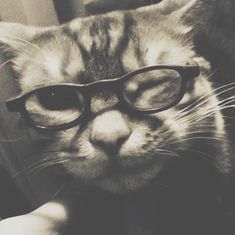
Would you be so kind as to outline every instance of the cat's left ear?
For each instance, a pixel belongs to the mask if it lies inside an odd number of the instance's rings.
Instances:
[[[186,1],[185,5],[183,5],[177,9],[173,11],[169,14],[168,20],[168,24],[172,26],[177,34],[182,35],[192,35],[194,34],[193,27],[193,23],[191,19],[192,13],[194,10],[198,5],[198,1],[196,0],[190,0]]]
[[[42,28],[40,27],[28,26],[17,23],[0,22],[0,52],[17,54],[17,53],[20,49],[23,46],[30,42],[35,35],[40,33],[41,31],[42,33]]]
[[[188,14],[190,14],[190,11],[194,8],[196,7],[201,3],[197,0],[189,0],[185,2],[185,4],[180,6],[179,8],[172,12],[173,15],[174,13],[176,17],[177,16],[180,18]]]

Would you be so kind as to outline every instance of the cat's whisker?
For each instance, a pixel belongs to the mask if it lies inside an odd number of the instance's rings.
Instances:
[[[217,102],[217,104],[220,108],[220,106],[228,103],[232,103],[235,102],[235,95],[231,96],[230,96],[221,100]]]
[[[230,96],[219,101],[219,103],[223,103],[225,101],[233,99],[234,100],[235,99],[235,95],[231,95],[233,96]]]
[[[37,174],[44,169],[50,166],[52,166],[64,163],[68,161],[68,159],[63,159],[65,160],[57,160],[42,164],[32,169],[31,169],[30,173],[33,174]]]
[[[67,185],[68,187],[68,182],[64,182],[66,183],[63,183],[61,187],[58,187],[60,188],[56,191],[51,199],[52,200],[56,198],[65,188]]]
[[[15,59],[10,59],[4,62],[0,65],[0,70],[5,67],[5,66],[11,62],[15,61],[13,60]],[[44,61],[33,58],[27,58],[27,60],[33,61],[39,63],[39,64],[43,64],[43,62]]]
[[[168,140],[173,142],[170,143],[172,144],[181,143],[185,141],[194,140],[205,140],[218,141],[225,142],[227,141],[223,138],[213,137],[201,137],[195,136],[197,137],[183,138],[174,140],[176,141]]]
[[[155,148],[153,145],[148,151],[149,152],[151,152],[151,154],[155,154],[166,155],[173,157],[172,156],[176,157],[180,157],[179,156],[176,152],[166,149]]]
[[[211,116],[212,114],[213,113],[202,116],[204,117],[200,117],[198,118],[199,117],[189,119],[187,120],[180,120],[179,123],[178,123],[181,128],[184,128],[189,129],[190,126],[192,128],[196,122],[197,123],[198,123],[206,118]]]
[[[38,46],[35,44],[29,41],[17,36],[8,36],[8,38],[16,39],[17,40],[36,49],[38,50],[45,56],[48,54]]]
[[[187,135],[198,134],[215,134],[216,132],[216,135],[222,135],[223,136],[225,134],[222,130],[221,132],[216,130],[217,131],[213,130],[203,130],[201,131],[191,131],[188,133],[187,134]]]
[[[36,166],[30,170],[30,171],[34,172],[33,171],[38,169],[39,168],[49,165],[59,162],[58,163],[65,161],[66,160],[59,159],[57,160],[56,160],[45,162],[41,164]]]
[[[14,60],[12,59],[10,59],[4,62],[0,65],[0,70],[6,65]]]
[[[207,110],[207,114],[205,111],[206,115],[202,116],[198,118],[199,117],[189,120],[192,122],[198,122],[203,120],[207,118],[213,116],[211,115],[215,114],[216,111],[219,111],[230,108],[234,108],[235,106],[235,105],[225,105],[224,107],[222,106],[218,108],[210,110]]]
[[[207,97],[211,98],[212,97],[218,97],[218,96],[223,94],[234,89],[235,89],[235,81],[234,83],[230,83],[219,87],[211,90],[210,92],[205,95],[202,96],[197,100],[188,106],[183,109],[182,111],[183,111],[193,105],[199,101],[200,101]],[[233,87],[230,87],[231,86]]]
[[[154,149],[150,149],[152,150],[147,152],[152,154],[150,155],[155,155],[155,154],[159,156],[163,155],[164,157],[168,157],[167,156],[172,158],[173,157],[178,159],[180,157],[179,154],[176,153],[171,151],[157,151],[153,148]]]
[[[213,90],[205,95],[201,97],[186,107],[177,112],[180,119],[181,116],[185,116],[190,112],[191,112],[196,109],[200,107],[204,104],[208,102],[209,100],[210,99],[217,97],[219,96],[217,95],[221,95],[225,93],[234,89],[235,89],[235,83],[232,83],[225,85]],[[225,87],[229,87],[228,89],[223,90],[216,94],[213,93],[221,89],[225,88]],[[230,87],[231,85],[233,85],[233,87]],[[206,97],[207,99],[205,100]],[[207,98],[208,96],[209,98]],[[195,105],[196,103],[196,107]]]
[[[17,137],[6,139],[0,138],[0,142],[11,143],[12,142],[16,142],[21,140],[25,138],[25,134],[24,136]]]
[[[222,107],[228,104],[235,104],[235,96],[230,96],[232,97],[229,97],[218,102],[218,106],[221,107]]]
[[[201,127],[217,127],[217,125],[215,124],[209,124],[211,125],[207,124],[209,125],[205,124],[194,124],[196,125],[191,125],[196,128]],[[225,124],[224,127],[229,127],[234,125],[229,124]]]
[[[206,160],[211,164],[217,169],[219,168],[215,161],[215,159],[210,155],[204,152],[190,148],[181,148],[181,150],[186,150],[188,153],[188,151],[196,153],[198,153],[200,157],[201,157]]]
[[[216,129],[214,129],[218,126],[216,124],[212,125],[213,124],[206,124],[198,123],[206,118],[212,116],[215,112],[221,110],[219,109],[215,110],[215,109],[208,111],[205,113],[207,114],[200,117],[194,117],[196,118],[189,117],[182,119],[177,120],[178,125],[182,128],[187,128],[185,129],[194,128],[205,128],[209,127],[211,128],[213,127],[212,131],[216,131]],[[172,129],[171,131],[170,129],[166,131],[161,133],[163,136],[168,134],[171,133],[173,134]],[[224,125],[227,126],[232,126],[230,125]]]
[[[221,111],[225,109],[234,108],[235,108],[235,105],[224,105],[226,106],[222,106],[214,110],[216,112],[217,111]],[[211,111],[210,110],[211,114],[215,113],[212,111]]]
[[[207,80],[213,79],[213,77],[216,73],[218,71],[219,67],[218,67],[213,70],[215,71],[213,71],[207,76]]]
[[[215,133],[215,132],[219,134],[224,134],[224,132],[219,132],[219,131],[215,129],[216,125],[196,125],[193,123],[187,123],[181,127],[185,127],[184,126],[191,129],[190,133],[187,134],[206,133]],[[163,135],[163,136],[170,133],[171,132],[173,131],[169,130],[160,134]],[[198,131],[197,132],[198,128],[212,128],[210,129],[203,129],[202,131]],[[195,132],[193,128],[195,128],[196,131]]]
[[[217,107],[221,108],[220,109],[220,110],[230,108],[234,108],[235,107],[235,103],[234,102],[235,100],[231,100],[232,101],[227,101],[227,102]]]
[[[226,121],[226,119],[230,119],[235,120],[235,117],[222,115],[220,116],[225,119]],[[231,125],[229,126],[233,126],[235,125]],[[227,125],[226,124],[226,126],[227,126]]]
[[[206,109],[205,108],[198,111],[198,112],[202,113],[203,111],[203,115],[198,115],[201,117],[190,118],[190,120],[189,121],[189,117],[185,117],[180,119],[176,119],[180,124],[183,128],[183,126],[187,127],[190,122],[193,123],[201,121],[215,114],[215,112],[220,111],[224,109],[233,108],[235,107],[235,105],[229,105],[229,104],[234,102],[235,100],[232,96],[221,101],[219,102],[223,104],[218,106],[217,104],[216,108],[212,108]]]
[[[206,127],[210,128],[209,127],[214,129],[210,129],[212,130],[216,130],[214,128],[218,126],[215,124],[196,124],[194,125],[189,125],[190,128],[191,126],[196,128],[196,129],[201,127],[204,128],[208,128]]]
[[[203,111],[203,115],[206,114],[207,114],[207,115],[203,117],[207,117],[213,114],[217,111],[222,110],[221,108],[230,108],[234,106],[225,106],[227,105],[234,102],[235,101],[235,97],[230,97],[228,98],[227,98],[218,102],[218,104],[213,108],[206,108],[204,107],[200,109],[199,108],[197,112],[202,113]],[[188,119],[188,116],[185,116],[189,113],[184,113],[186,114],[182,115],[182,119],[181,117],[178,117],[174,120],[181,122]],[[189,111],[187,112],[189,112],[193,111],[191,110]],[[192,118],[191,120],[193,121]],[[219,106],[219,110],[218,108]]]
[[[42,160],[35,162],[32,164],[28,166],[22,170],[15,173],[12,177],[12,178],[16,178],[17,177],[21,174],[25,173],[26,172],[36,165],[42,162],[47,160],[48,162],[48,159],[42,159]]]
[[[165,155],[178,157],[180,156],[176,153],[173,153],[169,151],[156,151],[155,153],[162,155]]]
[[[178,125],[179,124],[181,128],[185,128],[187,129],[191,128],[204,127],[209,127],[207,126],[209,125],[197,124],[199,123],[205,119],[213,115],[215,111],[214,109],[214,111],[210,113],[206,113],[208,114],[201,117],[197,117],[186,120],[179,120],[179,121]],[[213,127],[215,127],[214,131],[216,131],[217,126],[215,125],[213,125]],[[212,127],[212,126],[208,126],[210,127]]]
[[[178,154],[174,154],[166,152],[157,152],[157,154],[167,156],[178,158],[179,158],[179,155]]]
[[[224,138],[225,132],[212,129],[204,129],[200,131],[197,130],[188,132],[187,134],[186,132],[184,136],[188,138],[186,138],[182,140],[186,140],[199,139],[209,139],[224,140]],[[198,134],[208,134],[206,135],[216,134],[215,138],[214,136],[193,136],[191,137],[189,136],[193,135],[197,135]],[[176,141],[174,140],[178,141],[179,139],[178,139],[175,137],[168,139],[168,141]],[[190,137],[191,138],[189,138],[187,137]],[[182,139],[180,139],[181,141]]]
[[[212,131],[216,132],[214,131],[218,132],[215,130],[215,126],[216,127],[218,126],[215,124],[198,124],[194,122],[191,122],[190,120],[187,122],[179,125],[183,128],[185,127],[190,128],[196,128],[196,130],[199,128],[212,128],[210,129],[206,129]],[[159,134],[162,136],[164,136],[170,133],[174,134],[173,133],[173,131],[171,130],[167,130]],[[225,127],[229,127],[233,125],[226,124],[228,125],[224,125]]]
[[[47,156],[42,159],[31,164],[22,170],[18,172],[12,176],[14,178],[20,175],[21,174],[29,171],[36,166],[36,167],[40,164],[50,162],[57,159],[65,159],[63,158],[59,158],[56,156]],[[45,155],[45,154],[58,152],[58,150],[52,150],[50,151],[45,151],[37,154],[36,156],[38,155],[42,156],[40,155]]]
[[[176,154],[176,153],[167,149],[162,149],[158,148],[156,149],[157,151],[168,152],[172,153]]]

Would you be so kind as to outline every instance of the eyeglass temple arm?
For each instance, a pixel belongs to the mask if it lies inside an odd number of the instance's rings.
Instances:
[[[10,99],[6,101],[5,104],[8,111],[13,112],[18,112],[19,110],[19,100],[14,99]]]

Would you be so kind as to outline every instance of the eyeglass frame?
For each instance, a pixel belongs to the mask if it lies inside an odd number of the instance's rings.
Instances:
[[[38,87],[32,90],[19,95],[9,99],[5,103],[8,111],[13,112],[19,112],[25,119],[29,124],[39,129],[50,130],[62,130],[69,129],[77,125],[86,117],[88,117],[91,112],[91,95],[92,91],[100,87],[112,88],[115,92],[117,96],[118,100],[118,104],[126,107],[130,110],[138,113],[149,114],[160,112],[168,109],[174,106],[180,102],[184,96],[188,81],[193,78],[197,77],[200,73],[200,68],[198,64],[193,60],[192,63],[184,65],[167,65],[163,64],[147,66],[130,72],[117,78],[111,79],[107,79],[96,81],[86,84],[60,83],[52,84]],[[154,70],[160,70],[163,69],[175,70],[181,76],[182,82],[178,97],[176,100],[167,106],[162,108],[153,108],[149,109],[137,108],[130,104],[123,96],[122,92],[122,88],[126,81],[130,78],[137,75],[142,73],[147,72]],[[26,104],[27,98],[41,90],[52,87],[68,87],[77,88],[82,95],[84,99],[84,107],[80,116],[72,121],[70,122],[55,126],[51,126],[41,125],[35,122],[30,116],[30,115],[26,109]]]

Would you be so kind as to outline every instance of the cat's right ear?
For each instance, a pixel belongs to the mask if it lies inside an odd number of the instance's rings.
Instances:
[[[28,26],[17,23],[1,22],[0,23],[0,52],[6,55],[16,55],[25,44],[30,44],[30,40],[38,33],[43,30],[40,27]]]

